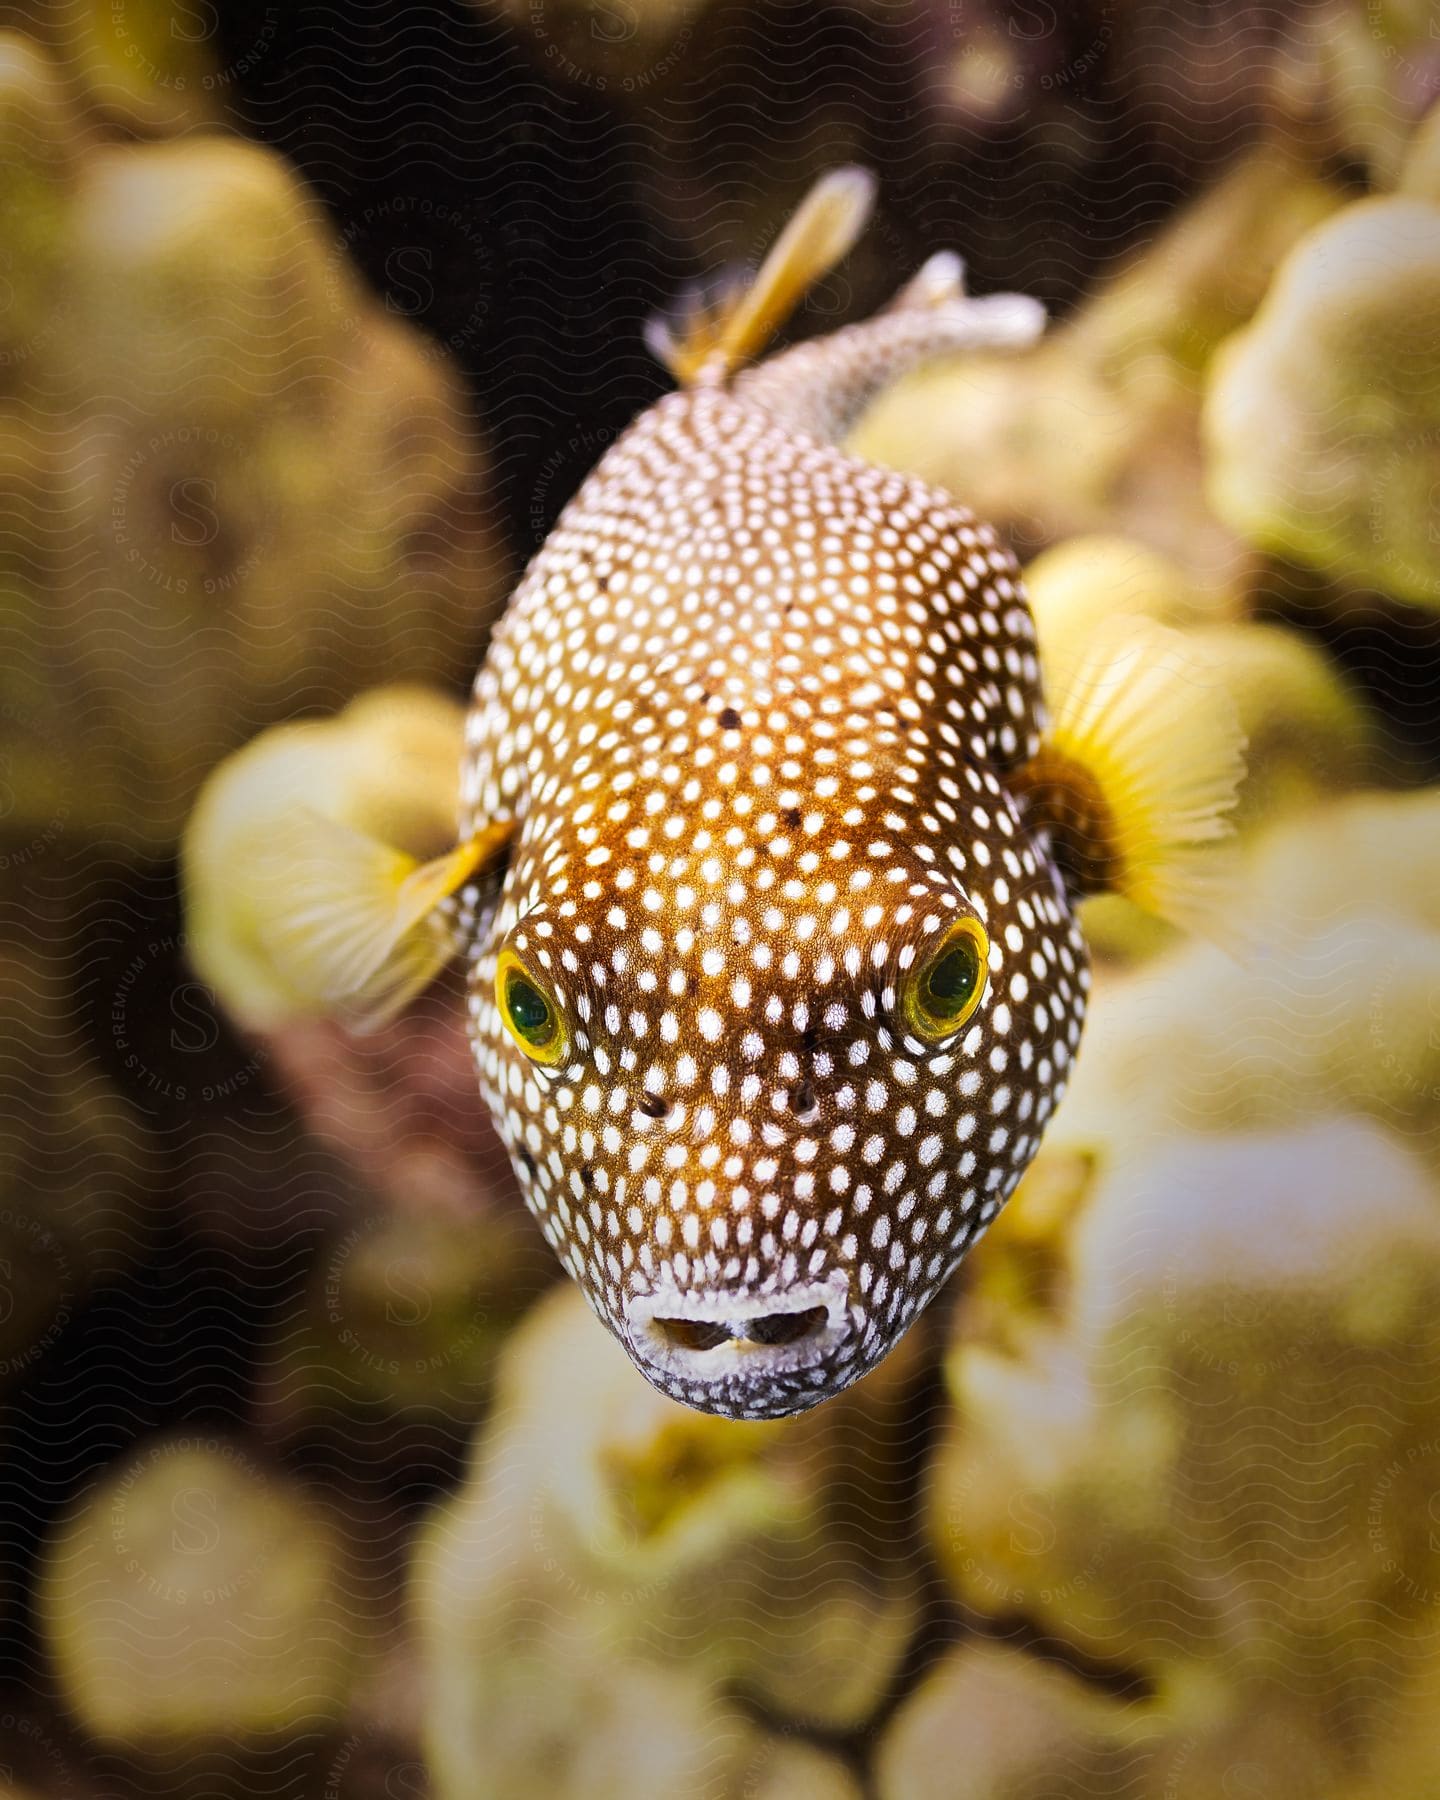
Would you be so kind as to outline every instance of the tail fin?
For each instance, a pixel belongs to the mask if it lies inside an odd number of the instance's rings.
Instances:
[[[669,312],[654,316],[646,326],[646,345],[683,385],[705,380],[721,380],[764,348],[809,288],[847,255],[870,219],[877,183],[869,170],[852,165],[829,172],[815,184],[779,236],[753,280],[733,273],[684,293]]]

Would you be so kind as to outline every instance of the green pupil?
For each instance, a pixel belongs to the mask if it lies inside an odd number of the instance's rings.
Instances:
[[[944,1017],[960,1012],[973,995],[978,977],[978,954],[972,945],[957,945],[939,959],[926,978],[929,1008],[938,1016]]]
[[[523,977],[513,976],[507,985],[507,1002],[511,1017],[519,1033],[531,1042],[542,1043],[548,1035],[552,1017],[550,1005],[536,987]]]

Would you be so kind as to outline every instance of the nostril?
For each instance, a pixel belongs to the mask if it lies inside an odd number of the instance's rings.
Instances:
[[[817,1306],[802,1311],[773,1313],[746,1321],[743,1328],[744,1337],[758,1344],[774,1347],[794,1344],[825,1326],[828,1320],[827,1308]]]
[[[793,1091],[791,1099],[792,1110],[798,1116],[802,1116],[812,1111],[816,1103],[814,1086],[808,1078],[802,1080]]]
[[[730,1340],[732,1334],[726,1325],[719,1322],[658,1317],[653,1320],[654,1328],[675,1348],[692,1352],[711,1350]]]

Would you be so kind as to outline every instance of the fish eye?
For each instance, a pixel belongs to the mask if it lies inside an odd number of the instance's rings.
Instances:
[[[933,1042],[951,1035],[965,1024],[977,1008],[985,990],[988,973],[988,937],[976,919],[966,918],[954,921],[928,956],[910,971],[901,994],[905,1023],[918,1037]]]
[[[562,1062],[568,1048],[569,1036],[558,1004],[539,980],[512,949],[501,951],[496,970],[496,997],[502,1021],[512,1037],[530,1059],[547,1067]]]

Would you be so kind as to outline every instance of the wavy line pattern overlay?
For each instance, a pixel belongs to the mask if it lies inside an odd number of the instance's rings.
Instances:
[[[1417,0],[176,0],[2,0],[0,39],[0,1795],[17,1800],[673,1800],[1434,1800],[1440,1784],[1440,26]],[[1145,613],[1183,634],[1232,693],[1250,739],[1234,886],[1210,939],[1180,940],[1114,899],[1086,906],[1097,990],[1074,1081],[1015,1200],[918,1327],[872,1376],[807,1416],[755,1425],[689,1412],[649,1389],[561,1275],[524,1208],[475,1085],[458,983],[441,984],[372,1038],[313,1022],[249,1031],[196,975],[177,849],[205,777],[266,727],[328,718],[376,688],[389,699],[307,738],[345,804],[387,806],[420,855],[443,848],[465,693],[506,595],[587,471],[667,382],[643,349],[643,322],[688,284],[763,251],[815,177],[846,161],[877,170],[879,214],[856,254],[806,299],[795,336],[870,314],[937,248],[963,252],[972,288],[1035,294],[1053,317],[1036,350],[942,362],[878,399],[853,447],[948,488],[996,525],[1024,563],[1047,665],[1114,613]]]

